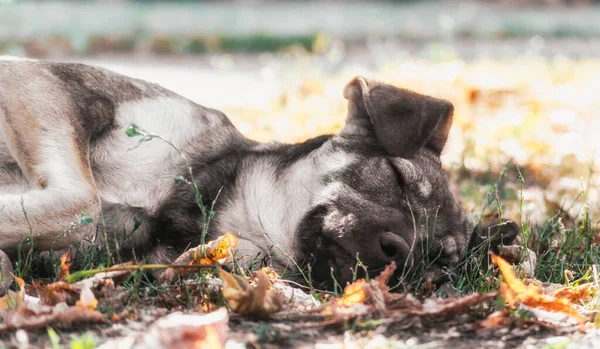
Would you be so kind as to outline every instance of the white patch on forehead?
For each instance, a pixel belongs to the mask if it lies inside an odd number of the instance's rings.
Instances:
[[[356,216],[352,213],[346,215],[342,215],[339,211],[334,209],[329,212],[324,218],[323,223],[323,227],[328,230],[336,232],[340,238],[344,236],[349,231],[353,229],[357,221]]]
[[[424,198],[428,198],[431,194],[432,190],[432,186],[430,182],[427,178],[423,177],[419,180],[418,186],[421,194]]]
[[[124,133],[131,123],[150,133],[154,133],[172,142],[182,149],[209,126],[194,113],[198,112],[191,103],[181,98],[169,97],[157,97],[122,103],[118,106],[116,118],[119,128],[97,142],[90,151],[90,160],[93,166],[98,169],[95,178],[102,200],[106,202],[119,203],[130,206],[147,208],[151,214],[157,209],[169,192],[174,182],[173,177],[183,160],[180,154],[162,140],[156,139],[138,145],[140,137],[129,137]]]

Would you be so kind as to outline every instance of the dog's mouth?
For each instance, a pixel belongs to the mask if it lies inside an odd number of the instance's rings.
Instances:
[[[333,289],[336,284],[343,287],[348,282],[352,282],[353,278],[364,277],[364,270],[361,268],[356,268],[357,262],[356,256],[354,256],[345,249],[337,242],[321,235],[317,240],[312,249],[306,256],[306,263],[310,266],[310,270],[312,279],[320,288]]]
[[[317,287],[331,290],[337,286],[343,288],[346,284],[362,278],[372,279],[380,275],[393,261],[371,265],[367,262],[362,261],[354,254],[332,239],[320,237],[318,242],[312,245],[313,249],[311,254],[307,256],[306,263],[310,265],[310,269],[312,280]],[[414,253],[414,263],[400,263],[395,261],[396,265],[396,269],[388,281],[388,286],[397,286],[398,284],[411,282],[415,273],[422,269],[420,253]]]

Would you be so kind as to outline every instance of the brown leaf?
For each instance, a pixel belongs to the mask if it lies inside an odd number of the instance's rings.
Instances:
[[[59,280],[64,280],[68,277],[69,277],[70,273],[69,269],[71,264],[71,257],[70,252],[68,249],[59,259],[60,263],[59,268]]]
[[[54,306],[41,305],[33,306],[22,306],[2,314],[2,323],[0,323],[0,331],[41,328],[59,326],[67,326],[76,323],[99,323],[104,321],[104,317],[100,312],[74,307],[67,306],[64,302]]]
[[[8,290],[12,284],[14,280],[12,276],[14,272],[13,266],[7,254],[0,250],[0,296],[4,295]]]
[[[232,311],[243,316],[258,318],[267,318],[280,310],[283,304],[283,297],[278,291],[271,289],[270,281],[264,272],[258,272],[256,276],[256,281],[252,286],[245,277],[231,274],[223,270],[220,270],[220,276],[223,281],[222,294]]]
[[[383,313],[387,310],[403,308],[407,299],[406,295],[396,294],[391,294],[387,285],[388,281],[393,274],[396,268],[396,264],[392,262],[375,278],[368,282],[364,279],[360,279],[346,286],[342,297],[335,299],[331,301],[320,310],[321,314],[336,317],[340,320],[352,317],[360,316],[368,310],[374,308]]]
[[[590,299],[594,290],[594,284],[590,283],[580,285],[575,287],[571,286],[564,287],[557,290],[552,293],[552,297],[563,298],[567,299],[572,303],[576,303],[582,301],[586,301]]]
[[[173,313],[156,321],[146,330],[132,333],[126,337],[110,341],[99,347],[98,349],[110,349],[115,348],[126,349],[143,348],[147,349],[182,348],[199,349],[204,348],[217,349],[224,348],[228,335],[229,330],[228,323],[228,314],[226,309],[222,308],[213,312],[204,314],[193,314]]]
[[[500,257],[492,254],[492,260],[499,268],[505,280],[507,287],[501,287],[500,294],[509,306],[513,307],[517,302],[535,308],[539,308],[547,310],[561,312],[569,315],[580,323],[585,322],[584,318],[580,315],[578,311],[571,303],[569,299],[562,297],[557,297],[550,295],[543,294],[539,286],[533,284],[525,285],[523,282],[516,278],[510,264]]]
[[[55,305],[61,303],[65,303],[68,305],[75,305],[79,297],[79,292],[75,289],[69,284],[64,281],[57,281],[57,282],[46,285],[39,288],[38,291],[39,296],[43,304],[48,305]]]
[[[272,269],[274,268],[267,266],[269,267],[262,267],[260,270],[260,272],[262,272],[270,279],[276,280],[282,278]],[[256,275],[257,273],[253,274]]]
[[[507,327],[510,323],[511,320],[506,316],[505,312],[501,311],[496,311],[491,314],[485,319],[477,323],[477,327],[487,330],[494,330],[500,328]]]
[[[237,237],[231,233],[226,233],[226,234],[204,245],[201,245],[188,250],[179,256],[172,264],[179,265],[199,265],[224,264],[231,260],[232,252],[237,247],[238,241]],[[168,268],[161,274],[160,279],[161,282],[171,282],[173,279],[176,273],[186,274],[190,270],[186,268]]]
[[[489,301],[497,296],[497,292],[490,292],[486,293],[475,293],[464,296],[444,299],[429,299],[425,301],[421,310],[408,310],[407,312],[413,315],[434,317],[438,320],[444,320],[460,314],[466,313],[468,311],[473,307]]]

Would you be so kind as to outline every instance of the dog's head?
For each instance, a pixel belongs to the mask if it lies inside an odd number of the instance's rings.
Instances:
[[[314,204],[301,221],[296,232],[296,241],[304,259],[310,263],[314,281],[331,286],[334,278],[342,285],[351,280],[357,261],[361,262],[375,275],[393,260],[399,266],[398,270],[407,272],[423,262],[434,270],[457,263],[469,243],[471,235],[463,212],[450,190],[446,174],[440,161],[440,155],[445,145],[452,122],[453,106],[447,101],[423,95],[407,90],[357,77],[344,88],[344,96],[348,101],[348,117],[342,130],[331,138],[331,146],[348,154],[353,159],[349,165],[325,177],[325,190],[317,195]]]

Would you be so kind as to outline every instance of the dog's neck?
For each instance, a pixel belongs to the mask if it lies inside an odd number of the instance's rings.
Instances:
[[[344,167],[353,160],[351,156],[335,149],[329,137],[319,137],[303,143],[290,145],[274,144],[263,144],[256,146],[236,161],[238,176],[222,192],[227,196],[217,199],[215,223],[213,227],[217,233],[233,232],[239,234],[238,257],[251,259],[265,257],[264,253],[259,257],[260,251],[270,251],[271,263],[279,266],[292,265],[290,258],[298,258],[298,248],[294,248],[295,234],[299,223],[308,210],[316,205],[321,200],[328,197],[328,184],[325,179],[327,175]]]

